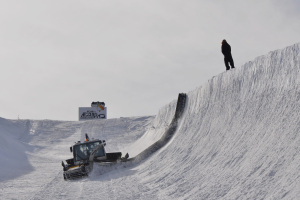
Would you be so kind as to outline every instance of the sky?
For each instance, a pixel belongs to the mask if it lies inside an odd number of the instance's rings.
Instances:
[[[78,120],[78,107],[89,107],[92,101],[105,101],[109,118],[156,115],[159,109],[177,97],[179,92],[188,92],[204,84],[211,78],[226,71],[220,49],[222,40],[226,39],[232,48],[232,54],[237,68],[258,56],[300,42],[300,2],[296,0],[281,1],[277,0],[228,1],[180,0],[155,0],[151,1],[137,0],[113,0],[109,1],[99,0],[84,1],[80,0],[26,0],[12,0],[8,1],[0,0],[0,89],[1,93],[0,104],[0,117],[11,119],[29,119]]]

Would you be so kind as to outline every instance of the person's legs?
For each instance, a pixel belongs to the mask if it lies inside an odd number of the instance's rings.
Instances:
[[[236,68],[234,66],[234,62],[232,58],[229,60],[229,61],[231,68]]]
[[[229,61],[225,56],[224,61],[226,68],[226,70],[230,70],[230,67],[228,63],[229,63]]]

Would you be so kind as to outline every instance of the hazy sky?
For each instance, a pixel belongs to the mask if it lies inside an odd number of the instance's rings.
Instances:
[[[300,0],[253,0],[249,1],[231,0],[216,0],[212,1],[202,0],[104,0],[0,0],[0,89],[1,93],[0,104],[0,117],[12,119],[35,119],[78,120],[78,107],[90,106],[92,101],[104,101],[108,109],[108,118],[155,115],[162,106],[177,98],[179,92],[188,92],[202,85],[212,77],[224,72],[225,68],[220,48],[222,39],[226,39],[231,46],[234,60],[237,68],[258,56],[300,42]]]

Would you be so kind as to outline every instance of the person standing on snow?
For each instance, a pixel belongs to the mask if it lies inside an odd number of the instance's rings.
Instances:
[[[227,42],[225,39],[222,41],[222,45],[221,50],[224,56],[224,61],[226,68],[226,70],[230,70],[230,67],[231,66],[232,69],[236,67],[234,67],[234,63],[231,53],[231,47]],[[228,65],[230,64],[230,66]]]

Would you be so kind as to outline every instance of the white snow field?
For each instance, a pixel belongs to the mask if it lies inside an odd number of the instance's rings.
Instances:
[[[106,171],[96,170],[88,177],[80,180],[64,181],[60,162],[71,157],[69,148],[75,141],[83,140],[84,133],[89,133],[91,137],[107,140],[106,151],[116,151],[129,152],[130,156],[136,155],[159,139],[170,124],[175,111],[176,101],[164,106],[155,117],[136,117],[84,122],[69,122],[42,120],[14,120],[0,119],[0,157],[1,161],[0,182],[0,199],[144,199],[206,199],[277,199],[300,200],[300,52],[300,43],[257,58],[240,67],[215,76],[204,85],[188,93],[186,107],[175,134],[168,144],[139,164],[118,166]]]

